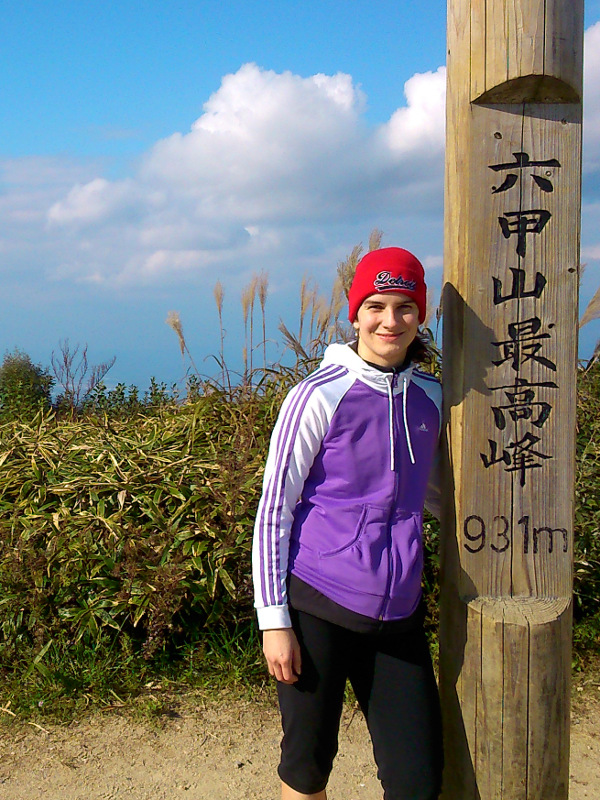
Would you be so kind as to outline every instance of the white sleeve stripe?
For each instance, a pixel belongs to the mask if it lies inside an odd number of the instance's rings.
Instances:
[[[258,553],[257,576],[260,580],[260,596],[264,605],[280,605],[284,602],[285,592],[284,584],[287,568],[287,541],[281,543],[280,531],[285,501],[285,492],[288,481],[288,469],[300,421],[312,394],[316,388],[346,373],[347,369],[337,366],[322,368],[297,386],[295,391],[288,395],[289,400],[284,404],[277,423],[273,449],[268,458],[263,493],[257,517]],[[289,514],[294,509],[287,509]],[[299,493],[303,487],[298,487]]]
[[[284,591],[281,579],[277,580],[277,573],[285,575],[287,564],[287,552],[281,553],[279,532],[285,495],[285,486],[287,478],[287,472],[300,420],[312,393],[317,386],[345,373],[346,369],[336,367],[323,369],[307,379],[293,398],[289,408],[283,417],[275,452],[276,460],[269,493],[267,497],[268,519],[263,528],[266,546],[270,537],[269,559],[265,567],[268,571],[265,576],[270,598],[270,604],[281,604]],[[286,564],[281,563],[285,554]],[[267,580],[269,575],[273,576],[271,581]]]

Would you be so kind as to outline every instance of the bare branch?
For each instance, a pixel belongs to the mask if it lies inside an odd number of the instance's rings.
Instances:
[[[87,343],[82,346],[78,343],[73,347],[69,344],[69,339],[59,341],[58,352],[53,351],[51,357],[51,365],[56,380],[56,384],[62,391],[59,399],[63,406],[76,411],[89,395],[103,379],[116,361],[116,356],[106,362],[90,367],[88,359],[88,347]]]

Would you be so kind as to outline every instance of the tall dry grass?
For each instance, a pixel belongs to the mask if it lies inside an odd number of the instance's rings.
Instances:
[[[250,586],[250,540],[272,426],[289,387],[313,367],[327,343],[351,332],[343,317],[347,284],[362,250],[356,247],[338,267],[338,279],[330,296],[322,297],[314,283],[304,282],[297,334],[282,326],[284,345],[293,356],[291,365],[271,370],[265,360],[265,309],[268,293],[268,277],[261,273],[247,297],[247,353],[262,351],[262,370],[249,362],[239,382],[230,381],[224,358],[224,294],[218,283],[214,293],[220,324],[222,378],[199,382],[192,402],[178,402],[157,384],[145,401],[122,392],[111,405],[100,393],[84,415],[61,418],[42,412],[31,422],[13,420],[0,425],[0,664],[2,706],[37,714],[72,698],[107,698],[136,691],[152,676],[173,675],[177,664],[186,666],[189,681],[205,669],[212,640],[221,642],[221,670],[245,641],[251,642],[245,653],[256,652]],[[589,653],[597,653],[600,636],[600,500],[600,363],[579,373],[575,588],[576,598],[575,640],[582,663]],[[426,520],[426,581],[430,597],[437,597],[437,522]],[[191,359],[179,315],[170,317],[182,357]],[[430,604],[430,627],[435,628],[436,605]],[[251,657],[240,670],[257,670]],[[261,329],[262,341],[255,344],[256,330]]]

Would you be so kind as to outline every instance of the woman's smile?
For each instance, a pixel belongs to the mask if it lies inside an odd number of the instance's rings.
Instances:
[[[419,314],[417,304],[409,296],[395,292],[388,292],[369,295],[359,308],[356,321],[353,323],[358,335],[358,354],[365,360],[382,366],[391,367],[399,366],[405,359],[408,348],[417,335]]]

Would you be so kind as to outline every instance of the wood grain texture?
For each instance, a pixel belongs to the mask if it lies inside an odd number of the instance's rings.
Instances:
[[[504,643],[502,614],[482,613],[482,609],[473,607],[479,617],[476,623],[481,630],[481,652],[468,652],[471,659],[480,664],[480,675],[476,685],[477,696],[476,749],[475,769],[478,789],[482,798],[503,798],[503,741],[505,732],[503,722],[503,706],[505,679],[504,668]]]
[[[530,691],[530,665],[529,661],[530,639],[530,629],[527,618],[520,602],[509,601],[504,603],[503,614],[503,663],[505,679],[503,693],[503,792],[505,787],[510,788],[510,796],[519,800],[527,800],[527,746],[529,726],[528,706]]]
[[[545,39],[545,50],[544,55],[545,73],[553,75],[572,87],[577,93],[579,101],[583,95],[583,2],[579,0],[555,0],[547,1],[546,6]]]
[[[467,1],[471,14],[469,55],[471,96],[472,100],[487,103],[539,102],[543,103],[580,102],[582,95],[583,19],[583,0],[473,0]]]
[[[462,703],[465,736],[452,737],[446,729],[447,741],[454,740],[449,751],[446,747],[446,758],[462,753],[464,768],[445,771],[443,799],[480,800],[562,800],[567,797],[568,777],[569,725],[564,720],[568,717],[569,673],[568,647],[571,625],[571,600],[540,600],[533,598],[477,598],[465,604],[467,634],[464,643],[464,668],[458,681],[470,684]],[[467,745],[466,751],[462,750],[461,741]]]
[[[575,396],[581,178],[581,108],[580,99],[581,63],[576,52],[581,43],[583,3],[552,0],[450,0],[448,8],[448,65],[444,283],[444,385],[447,446],[442,558],[441,687],[447,745],[443,800],[566,800],[568,780],[568,719],[572,572]],[[548,56],[549,35],[554,43]]]
[[[471,82],[471,97],[476,98],[482,95],[486,90],[486,0],[472,0],[470,7],[470,60]]]
[[[562,800],[568,796],[569,770],[568,757],[559,758],[557,754],[569,752],[570,717],[569,710],[571,664],[570,647],[572,624],[572,605],[556,601],[547,601],[547,608],[531,605],[526,611],[529,617],[531,634],[529,677],[528,737],[527,748],[528,774],[528,800]],[[552,617],[552,624],[540,624],[538,618],[540,612],[543,618]]]
[[[497,85],[505,82],[509,79],[508,68],[508,56],[507,52],[508,38],[506,5],[512,0],[486,0],[486,9],[484,37],[486,48],[486,92]]]
[[[544,62],[545,48],[545,18],[546,0],[529,0],[525,3],[520,0],[506,0],[506,23],[507,35],[506,39],[508,67],[507,71],[509,80],[528,75],[543,75],[545,66]],[[497,46],[501,47],[502,43],[497,41]]]

